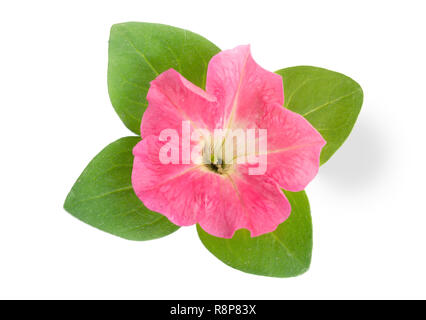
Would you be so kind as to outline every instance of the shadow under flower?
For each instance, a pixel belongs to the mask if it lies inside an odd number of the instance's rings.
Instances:
[[[376,123],[377,119],[373,119],[360,116],[353,130],[348,138],[341,147],[324,166],[320,168],[319,175],[322,181],[327,181],[331,184],[333,188],[338,188],[347,192],[351,192],[355,190],[368,189],[381,179],[389,168],[387,159],[389,159],[390,141],[387,141],[380,125],[380,123]]]

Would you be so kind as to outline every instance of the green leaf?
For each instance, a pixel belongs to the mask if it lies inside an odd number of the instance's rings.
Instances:
[[[232,239],[227,239],[215,237],[207,233],[198,226],[197,228],[200,239],[209,251],[226,264],[236,269],[249,273],[260,275],[275,277],[290,277],[299,275],[307,271],[310,265],[312,249],[312,224],[308,199],[304,191],[295,193],[284,191],[291,204],[292,208],[290,217],[277,228],[274,232],[251,238],[248,230],[242,229],[237,231]]]
[[[204,88],[206,79],[207,67],[211,57],[220,51],[214,44],[202,37],[189,31],[161,24],[129,22],[113,25],[111,29],[109,44],[108,85],[110,99],[117,113],[128,128],[136,134],[140,134],[140,125],[142,116],[147,106],[146,97],[150,83],[154,79],[161,73],[171,68],[176,70],[193,83]]]
[[[148,240],[162,237],[175,231],[179,228],[173,224],[164,216],[147,209],[134,193],[131,182],[131,177],[133,162],[132,148],[140,141],[140,137],[126,137],[113,142],[105,148],[89,163],[72,188],[65,201],[64,208],[75,217],[99,229],[129,240]]]
[[[360,85],[350,78],[342,74],[321,68],[306,66],[299,66],[283,69],[276,72],[283,77],[285,100],[285,107],[304,116],[321,134],[327,142],[322,151],[320,160],[321,164],[325,163],[343,143],[347,138],[353,127],[360,111],[363,100],[363,93]]]

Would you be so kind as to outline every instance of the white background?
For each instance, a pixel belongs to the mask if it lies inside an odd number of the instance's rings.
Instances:
[[[169,1],[3,1],[0,6],[0,73],[1,129],[0,268],[0,298],[223,298],[290,299],[313,298],[426,298],[426,274],[425,145],[426,87],[425,6],[424,1]],[[97,230],[77,220],[62,209],[63,201],[74,182],[91,158],[111,141],[130,134],[116,115],[109,101],[106,82],[108,37],[111,24],[127,21],[159,22],[188,29],[203,35],[223,49],[250,43],[254,57],[261,66],[273,71],[287,66],[310,65],[324,67],[349,75],[361,84],[366,98],[358,122],[346,143],[320,171],[319,175],[308,188],[314,225],[314,248],[311,268],[304,276],[288,279],[269,278],[246,274],[229,268],[209,253],[199,241],[194,227],[183,228],[168,237],[148,242],[130,242]]]

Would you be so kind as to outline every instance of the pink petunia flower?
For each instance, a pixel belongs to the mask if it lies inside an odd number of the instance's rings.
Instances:
[[[326,143],[319,133],[302,116],[283,107],[284,101],[283,81],[280,75],[264,70],[251,57],[249,46],[240,46],[234,49],[223,51],[214,56],[209,63],[205,91],[191,83],[173,69],[165,71],[152,81],[147,97],[148,106],[143,116],[141,127],[142,141],[137,144],[133,151],[135,157],[132,175],[132,183],[136,194],[148,209],[164,215],[176,225],[187,226],[197,223],[207,232],[217,237],[231,238],[237,229],[247,228],[253,237],[273,231],[290,216],[291,206],[280,188],[290,191],[302,191],[318,172],[320,151]],[[262,139],[267,148],[265,153],[257,146],[253,155],[248,154],[247,148],[239,149],[239,143],[231,142],[238,150],[230,157],[224,155],[225,140],[232,139],[226,134],[222,140],[212,139],[215,129],[256,129],[259,135],[255,140],[260,144]],[[170,152],[179,155],[179,159],[166,164],[160,158],[162,147],[171,141],[164,138],[164,132],[177,132],[180,139]],[[261,164],[237,161],[241,156],[265,158],[266,169],[260,174],[251,174],[250,169]],[[185,143],[182,139],[187,129],[191,137],[196,130],[203,132],[198,138]],[[189,148],[202,159],[212,161],[196,161],[197,156],[189,158],[182,152]],[[260,137],[260,129],[267,132],[266,138]]]

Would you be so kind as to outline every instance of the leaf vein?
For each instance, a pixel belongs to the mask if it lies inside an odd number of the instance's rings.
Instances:
[[[142,57],[145,62],[150,68],[158,77],[159,73],[149,61],[143,52],[141,52],[129,38],[124,39],[127,41],[138,54],[138,55]]]
[[[321,105],[316,107],[302,115],[304,117],[306,117],[308,115],[320,110],[325,107],[326,107],[331,104],[333,104],[346,98],[351,96],[360,91],[359,87],[358,89],[355,90],[348,94],[337,98],[333,100],[327,102]]]
[[[88,198],[76,201],[76,203],[80,203],[95,200],[112,194],[121,192],[126,191],[132,190],[134,188],[131,186],[132,185],[120,188],[107,192],[101,194]]]

